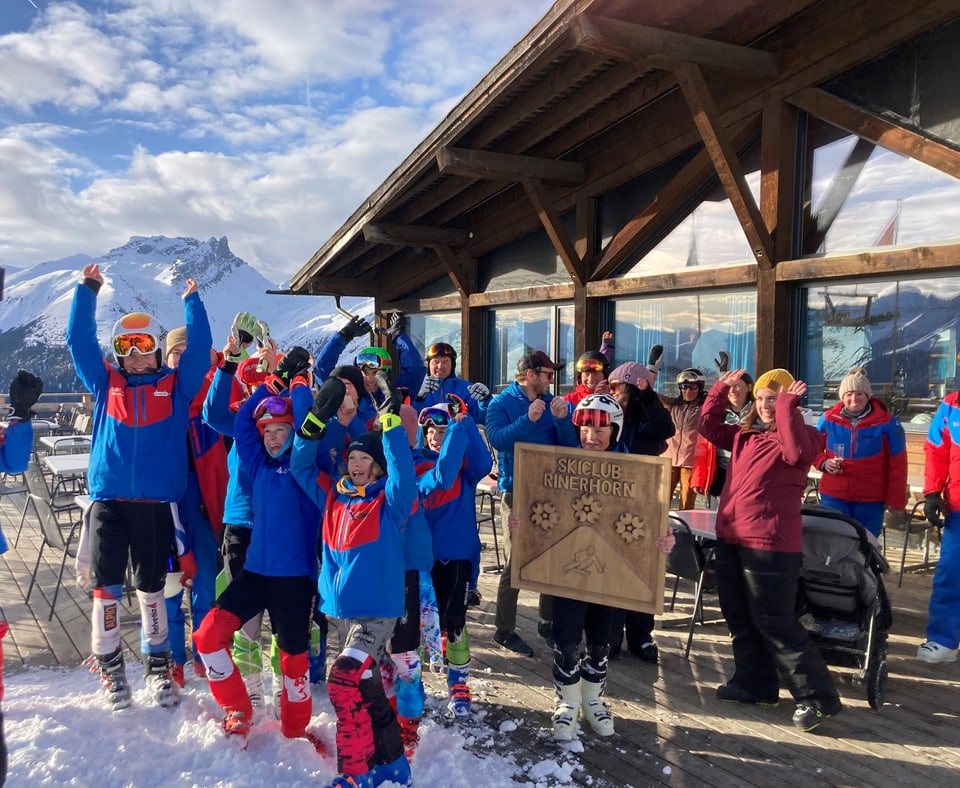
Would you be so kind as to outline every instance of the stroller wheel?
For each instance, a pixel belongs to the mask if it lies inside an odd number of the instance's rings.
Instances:
[[[865,679],[868,703],[872,709],[878,710],[882,707],[885,697],[886,692],[888,675],[886,659],[881,656],[870,668],[867,672]]]

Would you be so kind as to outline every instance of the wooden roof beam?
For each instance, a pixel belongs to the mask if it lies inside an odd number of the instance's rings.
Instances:
[[[546,194],[541,182],[534,179],[524,179],[522,183],[533,205],[539,219],[573,282],[578,285],[584,284],[585,280],[581,258],[577,252],[573,241],[562,225],[560,214]]]
[[[877,144],[902,156],[918,160],[954,178],[960,178],[960,153],[948,146],[891,122],[861,107],[832,95],[823,90],[808,87],[786,98],[789,103],[829,123]]]
[[[480,179],[509,181],[514,182],[526,179],[533,179],[557,184],[574,186],[582,184],[585,179],[585,169],[581,163],[511,154],[505,154],[451,147],[442,147],[437,151],[436,160],[441,174],[453,174]]]
[[[748,186],[734,147],[726,129],[721,123],[713,100],[699,67],[692,64],[680,64],[675,72],[697,128],[716,169],[720,181],[743,229],[755,258],[761,267],[771,267],[773,259],[773,242]]]
[[[364,238],[367,242],[397,246],[424,247],[446,246],[462,247],[468,244],[472,235],[469,231],[449,228],[376,222],[368,222],[363,227]]]
[[[314,274],[308,281],[309,295],[349,296],[372,297],[377,295],[377,288],[373,286],[369,280],[361,280],[345,277],[319,276]]]
[[[775,56],[769,52],[636,24],[589,14],[581,14],[574,18],[571,27],[574,47],[592,52],[600,56],[629,61],[661,70],[673,70],[678,62],[687,62],[751,74],[760,77],[774,77],[779,73]]]

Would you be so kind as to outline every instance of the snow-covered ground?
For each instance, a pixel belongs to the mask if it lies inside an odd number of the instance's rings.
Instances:
[[[150,700],[138,666],[128,664],[127,673],[134,690],[134,706],[121,712],[110,712],[97,696],[98,679],[85,668],[33,668],[4,675],[6,690],[2,706],[10,758],[7,786],[77,786],[103,788],[170,786],[322,786],[336,775],[335,758],[319,756],[307,740],[285,740],[269,706],[260,711],[246,751],[240,751],[225,738],[218,724],[222,715],[205,682],[195,678],[188,665],[188,679],[179,709],[159,709]],[[415,785],[435,787],[461,785],[477,788],[512,785],[547,786],[570,784],[581,745],[576,741],[562,750],[553,745],[547,748],[551,756],[538,762],[519,765],[510,754],[509,738],[497,735],[527,723],[522,719],[502,721],[496,730],[485,723],[485,703],[475,703],[475,717],[464,725],[445,721],[440,700],[440,679],[428,677],[427,713],[421,728],[422,741],[411,766]],[[314,715],[310,727],[334,753],[335,718],[323,684],[314,686]],[[482,673],[471,680],[475,696],[484,692]]]

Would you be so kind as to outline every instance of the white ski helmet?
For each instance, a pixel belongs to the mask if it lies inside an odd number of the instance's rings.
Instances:
[[[574,427],[591,426],[598,427],[610,425],[614,427],[611,439],[611,445],[618,440],[623,428],[624,416],[622,408],[617,399],[610,395],[593,393],[588,395],[576,406],[572,416]]]
[[[165,332],[159,322],[152,315],[142,312],[134,312],[125,315],[115,322],[112,332],[112,340],[111,344],[116,362],[122,369],[122,359],[135,352],[141,355],[148,355],[152,352],[156,353],[158,370],[162,363],[162,356],[163,350],[161,342]]]

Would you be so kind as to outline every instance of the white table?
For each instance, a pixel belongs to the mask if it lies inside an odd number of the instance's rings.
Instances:
[[[59,477],[81,475],[86,473],[89,467],[91,454],[87,453],[74,453],[76,454],[48,455],[43,458],[44,463],[54,475]]]
[[[80,435],[62,435],[58,436],[52,435],[47,435],[40,438],[39,443],[45,448],[52,452],[89,453],[92,440],[90,436]]]
[[[688,525],[693,536],[703,539],[716,539],[716,520],[717,512],[714,510],[707,510],[695,509],[693,510],[670,510],[670,515],[675,517],[683,521]]]

